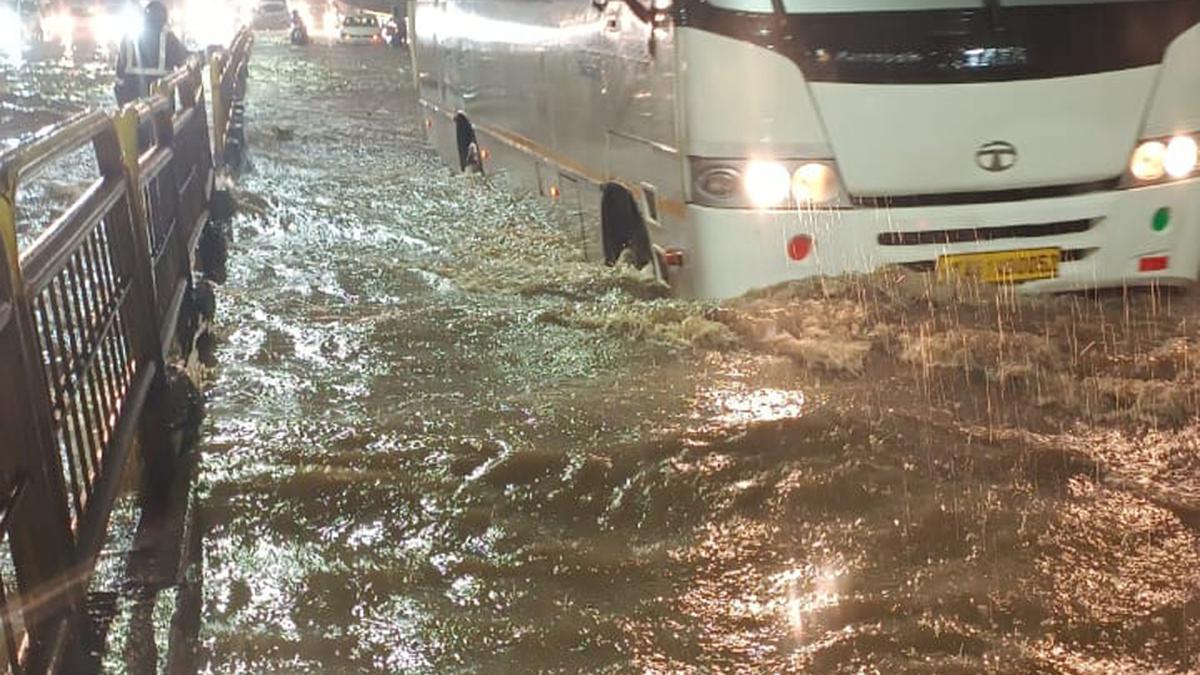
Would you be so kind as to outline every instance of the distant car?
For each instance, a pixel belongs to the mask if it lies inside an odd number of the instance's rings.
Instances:
[[[253,27],[257,29],[268,30],[280,30],[288,28],[291,22],[291,16],[285,0],[263,0],[258,6],[254,14]]]
[[[383,44],[383,39],[380,24],[376,17],[372,15],[361,14],[344,17],[340,31],[340,41],[344,44]]]

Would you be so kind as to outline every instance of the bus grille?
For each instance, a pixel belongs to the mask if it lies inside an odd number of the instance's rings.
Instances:
[[[985,191],[885,196],[863,196],[851,195],[851,201],[856,207],[865,208],[888,209],[1007,202],[1058,198],[1085,195],[1115,190],[1119,185],[1120,177],[1077,184]]]
[[[882,246],[910,246],[951,244],[992,241],[1010,239],[1056,236],[1082,233],[1091,230],[1097,223],[1096,218],[1075,220],[1041,224],[998,226],[994,227],[953,229],[906,232],[885,232],[878,235],[878,243]]]

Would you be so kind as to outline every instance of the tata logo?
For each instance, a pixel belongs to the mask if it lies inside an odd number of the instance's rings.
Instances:
[[[979,167],[988,172],[1002,172],[1012,168],[1016,164],[1018,155],[1016,148],[1010,143],[1002,141],[992,141],[982,146],[976,153],[976,162]]]

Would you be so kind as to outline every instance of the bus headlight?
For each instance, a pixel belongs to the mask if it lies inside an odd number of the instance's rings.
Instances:
[[[769,208],[781,206],[787,199],[790,191],[791,179],[787,168],[778,162],[754,160],[750,162],[746,167],[743,179],[744,189],[752,204],[760,208]]]
[[[1149,184],[1187,178],[1196,174],[1200,168],[1200,147],[1195,134],[1181,134],[1169,138],[1151,139],[1140,142],[1133,152],[1127,175],[1123,182],[1124,187],[1137,187]]]
[[[1186,177],[1195,171],[1200,157],[1196,140],[1189,136],[1177,136],[1170,141],[1166,148],[1164,160],[1164,168],[1169,176],[1177,179]]]
[[[728,167],[714,167],[697,176],[696,183],[698,191],[705,196],[717,200],[726,200],[734,198],[739,192],[741,188],[740,184],[741,176],[736,170]]]
[[[836,165],[830,161],[782,160],[734,160],[694,158],[690,159],[692,182],[691,201],[699,205],[722,208],[743,208],[774,209],[823,207],[830,208],[843,208],[851,205],[841,186]]]
[[[827,164],[813,162],[802,165],[793,174],[791,184],[792,195],[797,205],[825,204],[836,198],[838,191],[837,179],[832,167]]]
[[[1159,141],[1149,141],[1140,144],[1135,150],[1130,165],[1130,173],[1137,179],[1143,181],[1157,180],[1163,176],[1165,171],[1164,163],[1166,152],[1166,145]]]

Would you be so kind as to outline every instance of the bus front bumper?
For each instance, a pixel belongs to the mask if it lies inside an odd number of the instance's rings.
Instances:
[[[1063,255],[1056,278],[1022,283],[1022,291],[1049,292],[1153,283],[1186,284],[1196,281],[1200,266],[1200,177],[1164,185],[1034,200],[927,207],[773,211],[710,208],[689,204],[679,243],[687,254],[687,266],[677,272],[677,283],[682,294],[699,297],[733,297],[751,289],[814,276],[870,272],[884,266],[900,265],[933,270],[942,256],[1052,248],[1060,249]],[[789,257],[789,242],[800,235],[812,238],[812,251],[799,262]],[[1153,266],[1144,264],[1146,258],[1155,258]]]

